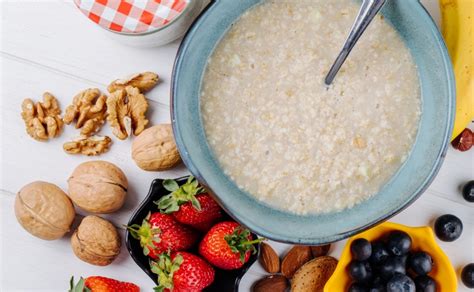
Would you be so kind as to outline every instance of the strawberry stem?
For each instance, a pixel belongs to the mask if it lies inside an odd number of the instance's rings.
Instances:
[[[163,181],[163,187],[172,193],[165,196],[154,202],[158,207],[161,212],[168,214],[178,211],[180,206],[188,202],[190,202],[196,210],[201,211],[201,207],[199,202],[195,196],[205,191],[203,187],[199,186],[199,183],[193,176],[189,176],[188,180],[183,185],[179,186],[175,180],[170,180],[168,179]]]
[[[245,258],[247,253],[251,251],[254,255],[257,251],[254,245],[259,243],[266,239],[262,238],[258,238],[254,240],[248,240],[252,236],[249,229],[245,229],[240,226],[236,227],[231,235],[230,233],[224,237],[233,253],[239,253],[241,262],[245,264]]]
[[[260,243],[266,240],[265,238],[259,238],[251,241],[247,241],[240,243],[243,245],[251,245]]]
[[[173,277],[175,272],[178,271],[184,259],[179,253],[171,261],[170,251],[166,252],[168,253],[163,253],[159,255],[157,261],[150,261],[150,265],[152,272],[158,275],[158,286],[154,288],[154,291],[162,292],[166,289],[173,291]]]
[[[143,252],[146,257],[149,253],[151,247],[152,249],[155,243],[159,243],[162,239],[157,235],[161,233],[160,228],[154,227],[149,223],[149,219],[152,213],[149,213],[145,218],[142,223],[142,225],[134,224],[130,226],[126,226],[133,238],[134,238],[140,241],[140,245],[143,249]]]

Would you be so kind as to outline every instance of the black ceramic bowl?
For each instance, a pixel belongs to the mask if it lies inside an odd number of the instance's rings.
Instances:
[[[251,255],[248,262],[240,269],[228,271],[219,269],[215,267],[214,268],[216,272],[214,282],[203,291],[214,291],[218,292],[229,291],[238,291],[240,280],[253,263],[257,260],[258,253]],[[151,184],[149,192],[147,196],[130,218],[128,225],[138,224],[140,225],[149,212],[157,212],[157,207],[153,202],[170,193],[163,186],[163,180],[159,179],[155,179]],[[149,258],[143,254],[143,250],[138,240],[132,237],[128,230],[127,230],[125,235],[126,245],[131,256],[138,266],[157,284],[158,276],[151,271],[149,264]],[[188,177],[188,176],[176,179],[179,185],[185,183]],[[233,220],[227,215],[225,215],[223,220]],[[197,255],[197,246],[191,252]],[[252,233],[253,237],[256,238],[256,234]],[[257,247],[257,251],[259,251],[259,244]]]

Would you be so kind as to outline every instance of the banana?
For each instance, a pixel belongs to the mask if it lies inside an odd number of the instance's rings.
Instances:
[[[452,139],[458,136],[462,131],[474,118],[474,0],[440,0],[440,7],[442,19],[442,31],[451,59],[453,65],[456,82],[456,113]]]

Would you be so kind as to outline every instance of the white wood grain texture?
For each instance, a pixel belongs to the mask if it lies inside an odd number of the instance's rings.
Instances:
[[[2,3],[2,31],[2,54],[9,56],[15,56],[44,66],[60,73],[74,76],[79,79],[90,82],[96,86],[100,85],[105,86],[112,80],[139,71],[148,70],[156,72],[162,77],[162,84],[146,97],[169,105],[169,87],[170,75],[176,51],[179,41],[159,48],[143,49],[136,49],[122,45],[110,39],[104,30],[82,15],[71,1],[52,1],[23,1]]]
[[[77,164],[94,158],[66,155],[61,149],[63,142],[77,134],[73,127],[66,127],[65,133],[58,139],[45,143],[36,142],[26,135],[19,113],[20,104],[24,97],[39,99],[43,91],[49,90],[59,98],[63,108],[67,105],[74,94],[87,87],[98,87],[102,89],[113,79],[135,72],[150,70],[159,73],[163,82],[146,96],[151,100],[149,117],[152,124],[169,121],[169,84],[172,66],[178,42],[163,47],[151,49],[134,49],[119,44],[107,38],[106,34],[83,16],[70,1],[1,1],[1,48],[0,161],[0,184],[2,191],[0,195],[0,290],[5,291],[66,291],[69,275],[103,275],[135,282],[145,291],[151,291],[153,284],[132,261],[124,247],[118,260],[108,267],[95,267],[82,262],[73,256],[67,237],[57,241],[47,242],[32,237],[21,228],[14,218],[12,206],[15,192],[27,182],[40,179],[50,181],[67,190],[66,179]],[[463,153],[450,149],[442,169],[429,189],[416,203],[395,217],[394,221],[412,225],[430,224],[434,217],[444,213],[455,213],[464,221],[465,231],[462,238],[452,244],[441,243],[456,268],[474,260],[473,239],[474,207],[463,200],[459,192],[459,185],[474,177],[474,151]],[[111,151],[99,158],[116,163],[126,172],[130,182],[130,192],[124,208],[118,212],[107,216],[114,224],[119,225],[126,222],[131,212],[147,193],[151,179],[158,177],[175,177],[186,173],[183,165],[172,171],[156,173],[143,172],[136,167],[130,158],[130,142],[115,139]],[[254,280],[262,276],[262,271],[256,264],[243,281],[241,291],[247,291]],[[435,19],[440,19],[436,0],[424,0]],[[340,241],[331,253],[337,256],[344,245]],[[289,246],[275,243],[281,253]],[[105,125],[100,134],[110,134],[110,129]],[[461,285],[459,291],[469,291]]]

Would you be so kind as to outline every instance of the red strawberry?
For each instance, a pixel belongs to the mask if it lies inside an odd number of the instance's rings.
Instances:
[[[119,292],[139,292],[140,288],[136,285],[132,283],[123,282],[113,279],[100,276],[92,276],[85,279],[85,280],[81,277],[78,283],[74,286],[74,278],[72,277],[70,281],[70,292]]]
[[[175,253],[162,253],[159,257],[157,261],[151,261],[150,263],[152,271],[158,275],[158,287],[155,288],[155,291],[194,292],[200,291],[211,284],[214,280],[215,272],[213,268],[205,261],[199,257],[190,253],[184,252],[177,252]]]
[[[172,192],[168,195],[155,202],[162,213],[172,214],[177,221],[184,224],[190,225],[199,230],[203,231],[207,231],[216,221],[222,217],[222,210],[220,207],[209,194],[204,193],[204,188],[200,187],[198,181],[192,176],[190,176],[185,184],[179,186],[177,182],[173,180],[164,180],[163,185],[167,190]]]
[[[134,238],[140,240],[140,244],[143,248],[144,254],[152,258],[157,258],[159,254],[168,251],[177,251],[189,249],[197,241],[198,235],[195,231],[175,221],[173,217],[169,215],[156,212],[155,213],[149,214],[143,221],[142,225],[135,224],[131,226],[127,227],[131,234]]]
[[[232,221],[227,221],[225,222],[221,222],[213,226],[204,237],[199,246],[199,252],[208,262],[217,267],[225,270],[229,270],[241,268],[249,259],[251,253],[255,253],[256,251],[254,244],[261,242],[263,239],[257,239],[253,240],[252,236],[249,230],[244,228],[237,223]]]

